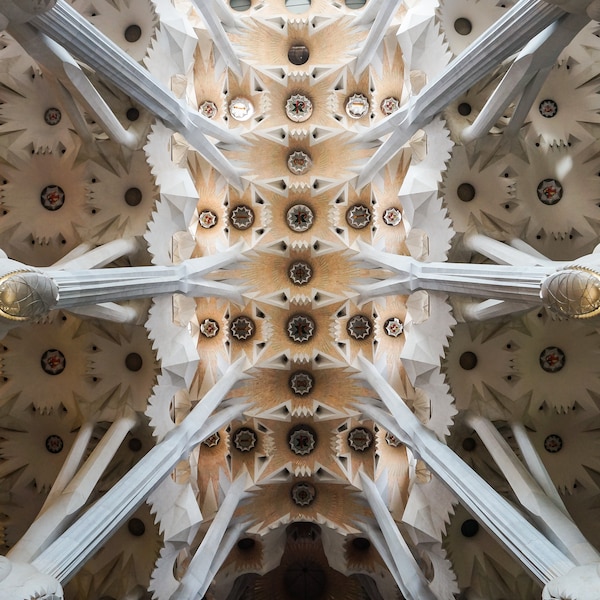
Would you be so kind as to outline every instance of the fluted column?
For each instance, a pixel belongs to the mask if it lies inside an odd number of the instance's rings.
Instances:
[[[138,507],[174,468],[176,464],[204,439],[229,422],[247,408],[249,404],[238,404],[224,409],[211,417],[211,415],[223,401],[230,390],[243,376],[244,356],[230,366],[216,384],[196,405],[187,417],[153,448],[118,482],[82,516],[32,562],[36,569],[63,582],[68,581],[89,558]]]
[[[436,596],[430,588],[428,582],[416,562],[408,546],[391,515],[374,482],[361,471],[359,474],[363,492],[374,515],[390,552],[391,557],[395,565],[400,578],[399,587],[406,600],[437,600]]]
[[[221,141],[233,144],[241,143],[240,137],[203,117],[200,113],[191,111],[145,69],[78,13],[63,0],[58,0],[52,10],[31,20],[31,24],[63,47],[71,54],[88,65],[170,127],[183,135],[194,148],[233,185],[241,189],[241,179],[237,170],[205,136],[211,136]]]
[[[403,0],[383,0],[379,3],[379,9],[376,14],[374,21],[370,27],[368,36],[358,56],[354,72],[355,79],[358,79],[366,68],[370,64],[390,25],[395,16],[397,11]]]
[[[380,266],[397,274],[388,279],[371,284],[354,287],[360,293],[359,302],[363,303],[374,297],[397,294],[402,295],[421,289],[503,300],[512,300],[537,306],[541,304],[540,293],[542,281],[559,267],[552,266],[515,266],[431,262],[427,263],[418,261],[408,256],[401,256],[378,251],[364,242],[358,242],[360,251],[356,259]],[[507,250],[514,250],[507,246]]]
[[[369,361],[359,355],[357,362],[364,378],[376,392],[382,402],[375,400],[371,403],[365,401],[357,406],[359,410],[396,436],[427,464],[431,471],[451,489],[465,506],[507,550],[540,582],[545,583],[558,576],[566,574],[575,564],[535,528],[510,504],[456,455],[449,447],[438,439],[433,432],[422,424],[407,406],[403,400]],[[388,412],[382,409],[381,403],[387,407]]]
[[[458,98],[500,63],[522,48],[527,42],[561,16],[565,14],[563,10],[542,0],[521,0],[495,23],[447,66],[445,70],[410,100],[407,106],[386,118],[376,125],[365,130],[359,137],[359,141],[373,141],[391,132],[392,134],[362,168],[358,180],[358,187],[362,187],[370,182],[373,178],[395,155],[417,130],[421,128],[450,103]]]
[[[248,495],[245,489],[249,482],[248,474],[244,471],[231,485],[227,491],[224,500],[218,510],[204,538],[194,555],[178,588],[171,596],[170,600],[193,600],[202,598],[212,581],[214,575],[225,559],[246,524],[239,524],[233,527],[230,535],[226,536],[227,531],[233,517],[234,513],[242,499]],[[224,543],[224,537],[228,538]]]
[[[119,418],[112,424],[83,466],[60,493],[56,495],[48,502],[24,535],[8,554],[11,560],[29,562],[38,555],[62,533],[73,516],[83,507],[106,468],[118,450],[124,438],[138,422],[137,415],[130,413]]]
[[[475,430],[507,480],[521,504],[533,518],[540,528],[550,540],[577,564],[586,564],[600,561],[600,555],[590,544],[569,516],[565,515],[543,491],[532,476],[525,468],[492,423],[484,417],[471,413],[466,414],[466,423]]]

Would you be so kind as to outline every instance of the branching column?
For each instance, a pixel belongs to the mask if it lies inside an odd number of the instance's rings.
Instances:
[[[399,586],[406,600],[437,600],[436,596],[430,588],[424,575],[417,564],[379,492],[374,482],[362,472],[359,473],[364,495],[378,523],[390,552],[400,578]]]
[[[544,584],[556,577],[566,574],[575,564],[536,529],[510,504],[456,455],[449,447],[438,439],[435,434],[421,423],[408,407],[403,400],[368,360],[358,357],[358,363],[363,377],[374,389],[389,412],[383,410],[378,400],[371,404],[366,401],[357,406],[361,411],[401,440],[417,455],[422,458],[432,471],[452,490],[471,513],[476,516],[494,537],[537,579]]]
[[[33,561],[33,566],[40,571],[54,577],[63,583],[69,580],[89,558],[137,508],[173,469],[177,463],[204,439],[229,422],[248,405],[235,406],[230,410],[225,409],[210,417],[231,389],[243,376],[243,365],[246,358],[242,357],[230,366],[222,377],[194,408],[188,416],[145,456],[118,482],[62,535]]]

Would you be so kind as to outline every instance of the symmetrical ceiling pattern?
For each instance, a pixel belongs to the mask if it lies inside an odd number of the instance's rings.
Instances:
[[[387,127],[467,48],[515,8],[512,2],[457,0],[366,0],[198,0],[59,0],[55,7],[16,2],[6,9],[7,28],[0,38],[0,246],[7,257],[45,273],[73,273],[73,282],[92,269],[150,275],[143,293],[111,297],[94,303],[80,301],[24,325],[3,325],[0,347],[0,543],[14,567],[0,567],[0,600],[15,577],[23,598],[62,598],[50,574],[63,584],[66,599],[371,600],[398,598],[488,600],[540,598],[544,582],[487,522],[459,503],[465,499],[419,453],[391,407],[383,405],[363,364],[370,363],[436,442],[443,441],[505,501],[520,508],[573,567],[577,563],[544,515],[567,512],[590,542],[590,556],[600,544],[597,509],[600,492],[598,345],[596,320],[564,319],[532,301],[479,304],[468,296],[391,286],[399,276],[376,267],[367,248],[424,262],[559,268],[593,253],[599,241],[599,24],[582,17],[577,36],[558,29],[555,58],[543,60],[530,84],[508,98],[484,133],[475,133],[523,56],[502,61],[462,95],[437,101],[444,108],[380,165],[376,153],[388,134],[369,140],[369,131]],[[221,256],[205,279],[181,275],[182,286],[153,288],[165,267],[194,265]],[[54,13],[84,19],[99,30],[91,48],[81,30],[71,39],[56,39]],[[69,566],[59,569],[63,541],[76,552]],[[105,72],[94,50],[116,62]],[[26,22],[21,11],[50,10]],[[0,311],[11,301],[1,288]]]

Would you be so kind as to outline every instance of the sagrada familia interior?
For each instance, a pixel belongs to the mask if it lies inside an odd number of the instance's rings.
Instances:
[[[0,600],[599,600],[600,594],[600,339],[600,46],[600,0],[0,0],[0,574]]]

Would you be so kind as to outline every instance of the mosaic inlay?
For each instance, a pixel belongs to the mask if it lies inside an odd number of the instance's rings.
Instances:
[[[66,359],[62,352],[56,349],[49,349],[42,354],[41,361],[41,367],[48,375],[57,375],[63,372],[66,366]]]
[[[368,100],[364,95],[360,94],[355,94],[349,97],[346,103],[345,109],[348,116],[354,119],[360,119],[368,113],[369,109],[369,104]]]
[[[303,343],[308,341],[313,337],[315,329],[315,323],[308,315],[296,315],[289,320],[287,326],[287,331],[290,338],[297,343]]]
[[[394,207],[390,207],[384,211],[383,216],[383,220],[386,225],[394,227],[400,224],[402,220],[402,214],[399,208]]]
[[[46,110],[44,114],[44,120],[48,125],[53,126],[57,125],[61,120],[62,116],[61,112],[58,108],[52,107]]]
[[[308,506],[315,500],[316,494],[316,489],[311,483],[305,482],[299,482],[292,487],[291,496],[294,503],[299,506]]]
[[[233,227],[239,230],[245,230],[249,228],[254,221],[254,214],[253,210],[249,207],[245,205],[241,205],[236,207],[231,211],[230,218]]]
[[[257,438],[256,434],[252,429],[248,428],[239,428],[235,433],[233,437],[233,442],[236,448],[241,452],[248,452],[255,447],[257,442]]]
[[[218,324],[215,320],[207,318],[200,325],[200,330],[203,335],[208,338],[212,338],[216,336],[219,330]]]
[[[215,226],[218,219],[216,214],[209,210],[203,210],[199,215],[199,223],[203,229],[209,229]]]
[[[547,205],[553,205],[557,203],[562,199],[563,193],[563,189],[559,181],[554,179],[546,179],[539,184],[537,190],[538,199],[543,203]]]
[[[400,319],[396,317],[385,320],[384,328],[385,332],[388,336],[397,337],[402,334],[404,330],[404,326]]]
[[[255,330],[255,326],[253,321],[247,317],[241,316],[236,318],[231,322],[230,327],[230,331],[232,336],[238,340],[242,341],[248,339],[254,334]]]
[[[50,211],[55,211],[59,209],[64,205],[65,199],[65,194],[62,188],[56,185],[48,185],[41,191],[40,200],[44,208]]]
[[[289,269],[289,277],[294,284],[299,285],[305,285],[311,280],[312,276],[312,270],[311,266],[307,263],[303,261],[299,261],[292,264]]]
[[[288,441],[291,450],[297,455],[301,455],[301,456],[310,454],[316,448],[316,434],[310,427],[303,425],[295,427],[289,434]]]
[[[293,174],[300,175],[304,174],[308,172],[312,166],[312,161],[309,155],[302,151],[294,151],[289,155],[287,163],[288,168]]]
[[[311,117],[313,110],[312,102],[305,96],[300,94],[294,94],[287,99],[285,106],[286,115],[291,120],[295,122],[303,122],[307,120]]]
[[[309,373],[302,371],[295,372],[290,378],[289,384],[293,392],[298,395],[304,395],[308,394],[311,390],[314,384],[314,378]]]
[[[539,357],[539,362],[542,369],[547,372],[552,373],[560,371],[565,366],[565,354],[559,347],[546,347],[541,353]]]
[[[362,427],[358,427],[351,430],[348,434],[348,443],[351,448],[359,452],[363,452],[370,448],[373,442],[373,434],[368,430]]]
[[[356,229],[362,229],[368,226],[371,219],[371,211],[367,206],[360,204],[350,207],[346,214],[346,220],[350,226]]]
[[[61,452],[64,446],[63,440],[59,435],[52,435],[48,436],[45,442],[45,446],[47,450],[51,453],[56,454]]]
[[[290,208],[287,213],[287,221],[288,225],[293,231],[302,232],[306,231],[312,227],[314,220],[314,216],[312,211],[307,205],[299,204]]]
[[[353,338],[357,340],[364,340],[369,336],[372,330],[372,324],[369,318],[363,315],[357,315],[351,318],[350,318],[347,324],[347,333]]]
[[[215,433],[206,438],[203,442],[204,445],[208,447],[214,447],[218,445],[220,441],[220,435],[217,431]]]
[[[215,103],[207,100],[202,103],[199,108],[201,114],[207,118],[211,119],[215,117],[218,113],[218,109]]]
[[[562,439],[559,435],[555,434],[550,434],[545,438],[544,443],[544,447],[547,452],[552,453],[556,453],[560,451],[563,447],[563,443]]]
[[[381,110],[384,115],[388,116],[399,110],[400,106],[400,102],[397,98],[393,97],[388,97],[382,101],[380,106]]]
[[[553,100],[549,99],[544,99],[539,105],[539,111],[542,116],[546,118],[551,118],[555,116],[558,111],[558,107],[557,103]]]
[[[235,120],[240,121],[245,121],[250,119],[254,113],[254,107],[251,102],[247,99],[242,97],[237,97],[230,102],[229,107],[229,111],[231,115]]]

